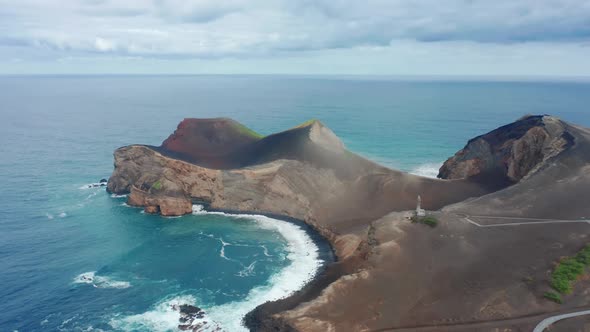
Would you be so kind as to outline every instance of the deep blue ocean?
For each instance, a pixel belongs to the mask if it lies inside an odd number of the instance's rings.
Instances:
[[[59,76],[31,77],[0,77],[0,324],[1,331],[170,331],[179,323],[172,304],[188,303],[206,310],[208,322],[230,331],[241,331],[241,316],[266,300],[279,298],[301,287],[321,265],[323,257],[307,233],[294,224],[269,218],[205,213],[197,206],[194,215],[172,218],[148,215],[125,205],[125,197],[112,197],[102,188],[87,188],[87,184],[109,177],[113,166],[112,152],[118,147],[135,143],[159,145],[184,117],[230,117],[263,134],[284,130],[314,117],[335,131],[349,149],[386,165],[432,177],[441,163],[464,145],[468,139],[528,114],[552,114],[574,123],[590,126],[590,82],[563,82],[405,81],[364,78],[315,78],[264,76]]]

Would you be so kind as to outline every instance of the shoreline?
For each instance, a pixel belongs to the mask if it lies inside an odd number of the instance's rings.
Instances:
[[[212,208],[208,202],[197,200],[192,200],[193,207],[196,205],[201,207],[204,214],[211,213],[221,213],[225,214],[229,217],[243,218],[247,216],[255,217],[260,216],[292,224],[300,228],[310,239],[317,249],[318,258],[321,262],[311,278],[304,284],[302,288],[296,290],[286,297],[264,302],[258,305],[242,317],[243,326],[250,331],[257,331],[261,328],[269,328],[269,321],[274,326],[281,326],[287,330],[280,322],[272,321],[271,315],[283,311],[291,309],[304,302],[311,300],[316,297],[330,284],[346,273],[341,267],[341,262],[336,254],[332,242],[317,229],[303,220],[288,216],[269,212],[251,211],[245,211],[230,209],[220,209]],[[110,194],[109,197],[115,199],[127,196],[129,194],[112,196],[115,194]],[[194,212],[185,214],[185,216],[199,214]],[[169,217],[156,214],[158,216],[165,218]]]
[[[198,205],[202,206],[204,212],[223,213],[227,214],[257,216],[262,216],[287,222],[295,225],[301,228],[310,238],[318,250],[318,257],[322,262],[316,271],[314,276],[302,287],[286,297],[272,301],[267,301],[259,305],[245,315],[242,319],[245,327],[251,331],[256,331],[264,327],[268,327],[269,320],[273,326],[279,325],[284,329],[288,329],[279,322],[275,322],[271,317],[273,314],[294,308],[301,303],[308,301],[316,297],[330,284],[346,273],[342,266],[331,241],[312,225],[302,220],[292,217],[268,212],[252,211],[245,211],[229,209],[220,209],[212,208],[208,202],[194,200],[192,205]]]
[[[207,212],[216,212],[229,214],[246,215],[254,216],[258,215],[291,223],[300,227],[309,235],[313,242],[318,247],[318,251],[320,255],[320,259],[324,260],[325,262],[334,263],[339,261],[334,249],[333,245],[328,238],[321,234],[321,232],[310,224],[300,219],[285,215],[277,214],[269,212],[251,211],[245,211],[229,209],[221,209],[211,208],[209,203],[201,201],[193,201],[193,205],[199,205],[203,206],[203,210]]]

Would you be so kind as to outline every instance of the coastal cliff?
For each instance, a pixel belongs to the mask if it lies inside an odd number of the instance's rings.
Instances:
[[[525,116],[517,121],[494,130],[484,135],[471,139],[465,147],[444,163],[440,169],[438,177],[445,179],[478,178],[487,178],[493,181],[503,180],[514,183],[529,175],[534,173],[539,169],[551,158],[556,156],[572,144],[573,136],[565,129],[565,124],[555,117],[547,116]]]
[[[507,235],[496,229],[485,231],[462,220],[459,214],[473,214],[489,206],[502,211],[517,210],[530,201],[532,186],[553,188],[551,180],[563,175],[562,188],[552,194],[564,196],[556,200],[550,195],[533,203],[554,211],[557,203],[588,192],[571,178],[588,182],[590,174],[587,170],[589,132],[549,116],[527,116],[514,123],[473,139],[441,168],[439,179],[424,178],[383,167],[348,151],[336,135],[319,121],[312,120],[291,129],[264,137],[230,119],[185,119],[161,146],[130,145],[115,150],[115,169],[106,186],[109,192],[129,195],[127,204],[144,207],[146,212],[172,216],[191,213],[193,202],[206,203],[211,209],[240,211],[289,216],[307,222],[331,243],[338,260],[303,290],[286,299],[260,306],[247,317],[248,327],[258,331],[347,331],[374,330],[416,326],[464,324],[495,320],[556,309],[537,294],[546,278],[543,273],[558,256],[568,254],[586,241],[579,235],[587,225],[573,224],[554,229],[516,230]],[[431,231],[409,222],[410,213],[404,211],[415,209],[418,194],[422,197],[422,206],[439,219],[439,225]],[[537,281],[529,287],[520,287],[523,274]],[[572,306],[590,301],[587,296],[571,299]],[[559,247],[544,248],[548,242],[561,243]],[[584,205],[575,213],[590,213]],[[513,255],[511,248],[519,248],[520,255]],[[568,188],[578,188],[569,194]]]

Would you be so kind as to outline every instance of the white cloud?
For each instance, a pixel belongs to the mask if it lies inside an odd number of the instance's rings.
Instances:
[[[110,40],[98,37],[95,40],[95,48],[99,51],[104,52],[113,51],[117,48],[116,47],[114,42]]]
[[[57,2],[42,0],[0,0],[0,45],[6,54],[17,54],[21,58],[40,59],[74,57],[94,57],[94,53],[104,56],[125,57],[136,56],[166,60],[207,59],[233,58],[246,60],[259,59],[263,60],[314,57],[318,52],[329,53],[334,50],[339,54],[355,54],[356,50],[364,48],[390,48],[402,52],[397,45],[402,41],[414,42],[418,49],[428,49],[430,60],[437,63],[440,52],[459,42],[469,43],[471,50],[489,50],[489,46],[516,50],[522,47],[539,51],[544,59],[552,49],[574,49],[578,52],[586,52],[584,47],[590,39],[590,0],[469,0],[447,0],[443,4],[437,0],[301,0],[297,1],[235,0],[61,0]],[[495,54],[497,61],[507,61],[501,54]],[[403,54],[391,53],[392,57],[403,58]]]

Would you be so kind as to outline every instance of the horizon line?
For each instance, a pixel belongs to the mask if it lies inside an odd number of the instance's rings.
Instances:
[[[153,73],[0,73],[0,77],[4,78],[9,77],[210,77],[214,76],[235,77],[273,77],[296,78],[311,78],[320,79],[324,78],[357,79],[402,80],[414,80],[421,81],[428,80],[439,81],[444,80],[461,81],[459,80],[474,81],[480,80],[489,81],[529,81],[533,82],[552,81],[590,82],[590,75],[482,75],[478,74],[458,75],[441,75],[407,74],[401,75],[381,74],[297,74],[269,73],[267,74],[257,73]]]
[[[21,73],[17,74],[13,73],[0,73],[0,78],[15,77],[211,77],[215,76],[230,77],[273,77],[296,78],[327,79],[333,78],[342,79],[368,79],[410,81],[485,81],[498,82],[505,81],[516,82],[520,81],[531,82],[590,82],[590,76],[582,75],[571,76],[543,75],[480,75],[476,74],[462,75],[426,75],[420,74],[398,75],[360,74],[283,74],[279,73],[265,74],[256,74],[204,73],[95,73]]]

